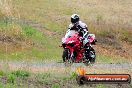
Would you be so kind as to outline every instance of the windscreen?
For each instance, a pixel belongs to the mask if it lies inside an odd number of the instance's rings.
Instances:
[[[66,33],[65,38],[67,38],[75,34],[75,30],[70,30]]]

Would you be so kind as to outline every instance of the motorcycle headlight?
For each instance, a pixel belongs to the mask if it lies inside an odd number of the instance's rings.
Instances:
[[[73,43],[75,41],[72,40],[67,43]]]

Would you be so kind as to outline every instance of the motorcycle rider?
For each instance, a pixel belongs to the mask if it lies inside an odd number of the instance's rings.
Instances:
[[[71,23],[68,28],[68,32],[67,30],[66,35],[69,31],[73,30],[77,31],[82,38],[79,39],[83,44],[84,49],[85,48],[88,42],[87,35],[88,37],[88,28],[86,24],[81,21],[80,22],[80,18],[78,14],[73,14],[71,17]]]
[[[79,36],[81,36],[79,39],[82,44],[84,45],[81,47],[85,49],[85,58],[86,56],[85,62],[87,60],[93,62],[95,62],[95,52],[91,45],[90,44],[91,40],[89,39],[90,35],[88,31],[88,28],[86,24],[81,21],[80,22],[80,18],[78,14],[73,14],[71,17],[71,24],[70,24],[66,33],[65,38],[70,37],[76,30],[79,34]],[[80,57],[78,53],[77,55],[76,52],[74,52],[75,56],[78,55],[76,59],[76,63],[77,62],[82,58],[78,58]]]

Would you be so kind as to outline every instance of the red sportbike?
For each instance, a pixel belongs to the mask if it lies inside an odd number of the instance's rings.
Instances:
[[[64,49],[62,57],[63,59],[63,61],[66,65],[69,64],[71,65],[73,63],[77,63],[82,62],[86,65],[89,65],[90,63],[94,63],[95,61],[96,56],[95,51],[92,46],[94,44],[95,44],[96,41],[95,36],[94,34],[89,34],[87,40],[88,38],[89,43],[88,41],[86,49],[84,46],[83,48],[83,40],[80,39],[83,37],[79,36],[78,32],[71,30],[70,32],[66,34],[64,38],[62,38],[62,45]]]

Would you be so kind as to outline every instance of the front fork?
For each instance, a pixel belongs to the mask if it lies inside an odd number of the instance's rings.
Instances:
[[[83,54],[81,53],[84,51],[82,51],[78,52],[80,51],[76,52],[76,56],[74,53],[74,49],[68,46],[64,47],[68,49],[69,49],[70,53],[70,58],[68,59],[70,59],[74,62],[78,62],[83,58]]]
[[[73,61],[74,52],[73,54],[74,50],[74,49],[68,46],[64,47],[68,49],[69,49],[69,53],[70,57],[69,59],[71,59]]]

